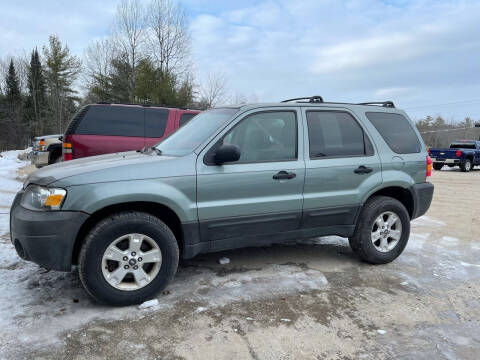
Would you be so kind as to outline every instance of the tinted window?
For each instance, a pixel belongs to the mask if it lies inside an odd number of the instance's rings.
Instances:
[[[182,114],[179,120],[179,127],[183,126],[185,124],[191,120],[196,114]]]
[[[335,111],[307,111],[307,119],[310,149],[310,158],[334,157],[343,156],[357,156],[373,154],[373,147],[360,126],[351,115],[345,112]]]
[[[470,144],[466,143],[464,144],[452,144],[451,143],[450,148],[463,149],[461,148],[468,149],[476,149],[476,148],[475,144]]]
[[[145,111],[145,137],[159,138],[163,136],[165,131],[166,126],[169,112],[167,109],[150,109],[146,108]]]
[[[122,106],[117,106],[99,105],[97,106],[90,106],[84,117],[79,124],[75,132],[77,134],[105,135],[122,136],[129,136],[144,137],[144,111],[142,107]]]
[[[282,112],[267,112],[251,115],[244,119],[236,126],[224,137],[223,142],[237,145],[240,149],[241,155],[239,162],[258,162],[288,160],[294,160],[297,156],[297,126],[295,113],[291,111],[286,111]]]
[[[421,145],[416,134],[409,121],[403,116],[399,114],[375,112],[367,112],[366,115],[381,135],[392,151],[399,154],[416,153],[421,152]]]

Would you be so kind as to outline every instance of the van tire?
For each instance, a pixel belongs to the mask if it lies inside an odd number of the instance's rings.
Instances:
[[[127,211],[110,215],[96,224],[88,234],[81,249],[78,262],[80,279],[88,294],[98,302],[116,306],[124,306],[138,304],[151,299],[168,285],[173,278],[177,270],[179,258],[179,251],[178,244],[174,235],[170,229],[163,221],[152,215],[144,212]],[[103,274],[102,259],[105,252],[115,239],[131,233],[143,234],[153,240],[161,251],[161,262],[158,272],[148,285],[135,290],[130,291],[118,289],[109,284]]]
[[[410,232],[410,218],[408,212],[403,204],[396,199],[386,196],[374,196],[367,201],[362,210],[358,219],[354,234],[349,240],[350,245],[353,251],[364,261],[373,264],[385,264],[390,262],[397,258],[403,251],[407,244]],[[381,214],[386,212],[391,212],[398,216],[401,226],[401,236],[394,248],[386,252],[379,252],[372,241],[372,233],[375,221]]]

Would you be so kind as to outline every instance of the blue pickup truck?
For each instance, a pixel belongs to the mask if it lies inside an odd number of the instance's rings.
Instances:
[[[462,171],[467,172],[473,169],[473,167],[480,164],[480,141],[468,140],[459,140],[451,143],[450,148],[429,148],[429,154],[433,163],[433,168],[436,170],[440,170],[444,165],[448,165],[450,167],[459,166]]]

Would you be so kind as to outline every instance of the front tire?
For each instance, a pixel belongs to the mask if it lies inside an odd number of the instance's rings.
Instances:
[[[410,217],[404,205],[394,198],[383,196],[375,196],[367,201],[360,214],[354,234],[349,240],[352,250],[364,261],[373,264],[385,264],[390,262],[397,258],[403,251],[407,244],[410,232]]]
[[[463,163],[460,164],[460,167],[463,172],[468,172],[472,170],[472,161],[470,159],[466,159]]]
[[[150,299],[166,287],[173,278],[178,267],[179,253],[178,245],[174,235],[167,225],[159,219],[149,214],[141,212],[121,212],[110,216],[100,221],[87,235],[79,256],[79,273],[81,281],[88,293],[99,302],[111,305],[122,306],[138,304]]]

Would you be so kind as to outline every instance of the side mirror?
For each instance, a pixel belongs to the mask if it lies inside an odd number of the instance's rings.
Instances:
[[[220,165],[224,163],[237,161],[240,159],[240,155],[241,155],[239,147],[237,145],[229,144],[223,144],[216,150],[214,158],[215,164]]]

